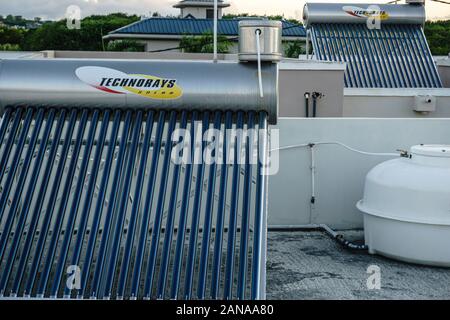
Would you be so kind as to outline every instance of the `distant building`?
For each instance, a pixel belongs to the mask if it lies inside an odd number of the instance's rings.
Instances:
[[[197,19],[214,19],[214,4],[213,0],[183,0],[178,3],[172,7],[181,9],[181,17],[184,18],[191,16]],[[218,14],[219,20],[223,15],[223,9],[230,6],[230,4],[226,3],[222,0],[218,0]]]
[[[38,22],[27,22],[25,28],[28,29],[32,30],[33,29],[37,29],[42,26],[42,23]]]
[[[104,37],[105,40],[136,40],[144,44],[146,51],[157,51],[161,50],[172,49],[171,51],[183,51],[178,49],[181,39],[186,35],[201,35],[207,32],[211,32],[213,28],[213,0],[183,0],[173,6],[181,10],[181,18],[164,18],[156,17],[144,19],[113,31]],[[237,53],[237,42],[239,19],[222,19],[223,14],[222,10],[230,5],[220,0],[218,11],[218,34],[227,37],[233,44],[230,53]],[[306,33],[304,27],[287,21],[282,21],[283,25],[283,41],[304,41],[306,37]]]

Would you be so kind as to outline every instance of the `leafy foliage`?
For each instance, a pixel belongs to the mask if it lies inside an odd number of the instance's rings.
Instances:
[[[227,14],[223,15],[222,19],[231,19],[246,18],[250,17],[261,18],[265,18],[269,20],[277,20],[279,21],[284,20],[295,24],[302,25],[302,24],[299,20],[293,19],[287,19],[282,15],[271,15],[257,16],[246,13],[242,13],[244,14]]]
[[[431,51],[433,55],[446,55],[450,53],[450,20],[446,20],[448,21],[427,22],[424,29]]]
[[[290,41],[284,43],[284,53],[285,57],[290,58],[298,58],[300,54],[301,55],[306,53],[303,42],[301,41]]]
[[[199,36],[185,35],[180,42],[180,47],[182,47],[184,52],[195,53],[213,53],[213,33],[209,32]],[[220,36],[219,34],[218,39],[218,53],[228,53],[229,49],[232,44],[225,36]]]
[[[102,37],[111,31],[139,20],[139,17],[135,15],[130,16],[125,14],[117,13],[104,16],[91,16],[81,20],[81,29],[71,29],[67,28],[66,20],[62,20],[44,25],[38,29],[33,31],[29,31],[23,45],[23,49],[32,51],[51,50],[72,50],[95,51],[101,51],[105,49]]]
[[[0,44],[0,51],[20,51],[20,46],[17,44],[12,44],[6,43],[8,44]]]
[[[131,52],[140,52],[144,51],[144,45],[139,43],[139,42],[132,40],[118,40],[114,41],[108,42],[107,51]]]

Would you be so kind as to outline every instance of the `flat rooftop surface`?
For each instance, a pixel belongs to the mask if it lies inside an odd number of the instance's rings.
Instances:
[[[344,249],[326,234],[318,231],[294,232],[268,232],[267,295],[267,299],[305,299],[309,300],[326,299],[450,299],[450,269],[415,265],[399,262],[364,252],[357,252]],[[380,267],[381,277],[381,289],[370,290],[367,286],[367,281],[370,276],[366,271],[371,264]],[[342,232],[348,240],[363,240],[363,231],[346,231]]]

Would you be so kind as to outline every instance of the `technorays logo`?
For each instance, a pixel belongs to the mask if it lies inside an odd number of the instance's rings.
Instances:
[[[352,16],[359,18],[371,18],[383,20],[387,20],[389,18],[389,14],[385,11],[380,9],[379,10],[371,9],[365,9],[360,7],[352,6],[344,6],[343,9],[346,13]]]
[[[179,99],[183,94],[182,90],[177,84],[177,80],[161,78],[155,76],[142,74],[127,74],[117,70],[103,67],[85,66],[77,69],[75,73],[80,80],[89,85],[99,90],[112,94],[134,94],[153,99],[164,100]]]

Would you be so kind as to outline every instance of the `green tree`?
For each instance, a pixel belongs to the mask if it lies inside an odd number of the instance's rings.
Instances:
[[[305,54],[306,52],[304,46],[304,42],[302,41],[290,41],[283,43],[284,51],[284,56],[288,58],[298,58],[300,54]]]
[[[23,41],[26,33],[26,31],[21,29],[16,29],[5,27],[0,27],[0,45],[9,44],[13,44],[18,45],[22,44]]]
[[[282,15],[266,15],[260,16],[256,15],[252,15],[248,13],[244,13],[242,14],[227,14],[223,15],[222,19],[232,19],[247,18],[251,17],[260,18],[265,18],[270,20],[287,21],[295,24],[302,25],[302,24],[299,20],[295,19],[287,19]]]
[[[28,33],[23,46],[25,50],[35,51],[48,50],[73,50],[96,51],[101,51],[105,49],[106,44],[103,43],[102,37],[111,31],[132,23],[138,21],[139,17],[135,15],[130,16],[122,13],[118,13],[102,16],[94,15],[81,20],[81,29],[68,29],[66,20],[59,21],[46,24],[35,30]]]
[[[117,40],[115,41],[108,42],[107,51],[132,52],[143,52],[144,50],[144,45],[134,40]]]
[[[182,47],[184,52],[195,53],[213,53],[213,35],[210,31],[200,36],[187,35],[183,36],[182,40],[180,42],[180,47]],[[230,48],[232,44],[225,36],[219,34],[218,39],[218,53],[228,53]]]
[[[450,20],[445,21],[427,22],[425,25],[424,31],[428,41],[431,51],[433,55],[446,55],[450,53]]]
[[[0,51],[20,51],[20,46],[16,44],[12,44],[6,43],[8,44],[0,44]]]

